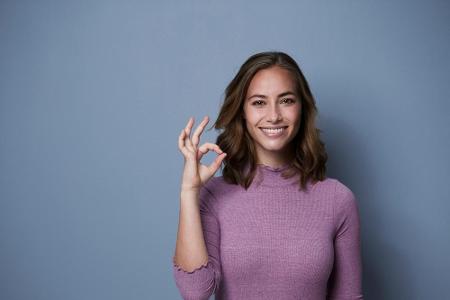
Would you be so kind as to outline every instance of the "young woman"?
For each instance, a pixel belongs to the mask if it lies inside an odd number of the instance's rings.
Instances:
[[[307,82],[297,63],[287,54],[280,52],[262,52],[248,58],[226,89],[224,102],[214,127],[223,130],[215,143],[205,143],[199,147],[200,136],[209,120],[205,117],[190,137],[194,121],[191,117],[179,137],[179,148],[185,159],[181,188],[179,224],[173,266],[175,282],[184,299],[208,299],[214,293],[217,300],[286,299],[324,300],[329,299],[362,300],[362,265],[360,251],[360,223],[357,203],[353,192],[337,179],[326,177],[327,154],[319,136],[320,130],[315,127],[316,105]],[[209,150],[218,154],[214,162],[207,167],[199,162]],[[212,177],[223,163],[222,177]]]

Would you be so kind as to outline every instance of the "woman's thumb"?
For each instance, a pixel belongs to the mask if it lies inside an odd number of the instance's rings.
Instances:
[[[226,156],[227,154],[224,152],[222,153],[216,157],[215,162],[216,171],[219,168],[223,160]]]

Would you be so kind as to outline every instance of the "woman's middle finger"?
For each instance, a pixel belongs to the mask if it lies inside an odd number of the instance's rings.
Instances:
[[[201,135],[205,127],[209,120],[208,116],[205,116],[202,121],[196,129],[194,133],[193,132],[192,140],[192,144],[196,147],[197,147],[200,139],[200,135]]]

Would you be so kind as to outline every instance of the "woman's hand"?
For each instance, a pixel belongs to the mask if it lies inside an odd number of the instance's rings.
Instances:
[[[216,144],[210,143],[205,143],[199,147],[198,146],[200,138],[204,128],[208,122],[208,116],[205,116],[203,120],[196,129],[192,136],[192,140],[190,137],[190,133],[194,123],[194,119],[192,116],[189,120],[186,127],[184,128],[179,136],[178,142],[180,150],[184,156],[184,168],[181,187],[182,191],[193,190],[199,190],[217,171],[226,155]],[[214,161],[208,166],[201,164],[200,161],[204,154],[210,151],[211,150],[219,154]]]

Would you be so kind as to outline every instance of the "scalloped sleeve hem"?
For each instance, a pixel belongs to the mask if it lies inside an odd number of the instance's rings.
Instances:
[[[193,273],[201,270],[205,268],[208,268],[211,264],[210,260],[200,266],[191,271],[184,270],[184,269],[173,261],[173,266],[175,269],[175,271],[180,271],[187,274],[193,274]]]
[[[185,270],[173,261],[173,273],[175,280],[176,285],[178,288],[183,299],[186,300],[207,300],[215,291],[216,287],[215,272],[211,260],[205,263],[191,271]]]

